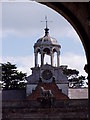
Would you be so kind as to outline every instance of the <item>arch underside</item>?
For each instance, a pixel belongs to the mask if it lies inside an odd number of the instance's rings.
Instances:
[[[64,17],[73,27],[79,36],[83,45],[86,55],[87,61],[88,63],[89,56],[90,56],[88,51],[90,51],[90,48],[88,46],[90,43],[90,37],[89,33],[90,27],[88,24],[88,19],[90,6],[89,3],[76,3],[68,2],[70,3],[62,2],[42,2],[42,4],[44,4],[49,7],[53,9]]]
[[[42,4],[44,4],[49,7],[53,9],[64,17],[65,17],[66,20],[72,25],[79,36],[84,48],[86,54],[87,64],[87,66],[86,64],[84,70],[85,68],[85,70],[88,74],[88,99],[90,99],[90,91],[89,93],[90,85],[90,81],[89,83],[90,77],[90,2],[42,2]],[[89,110],[88,111],[90,110],[90,101],[88,105],[89,106]],[[88,117],[90,118],[90,114]]]

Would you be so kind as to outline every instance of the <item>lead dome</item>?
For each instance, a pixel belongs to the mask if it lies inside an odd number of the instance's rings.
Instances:
[[[48,31],[50,30],[47,28],[43,29],[45,30],[45,36],[38,39],[34,46],[35,48],[35,46],[48,45],[55,45],[60,46],[56,39],[50,36]]]

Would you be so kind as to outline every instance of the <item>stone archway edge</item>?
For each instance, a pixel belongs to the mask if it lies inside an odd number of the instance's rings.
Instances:
[[[37,2],[89,2],[89,0],[35,0]],[[32,1],[33,1],[33,0],[32,0]]]

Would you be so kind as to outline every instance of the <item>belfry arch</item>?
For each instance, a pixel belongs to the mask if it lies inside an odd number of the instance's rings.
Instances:
[[[88,94],[89,92],[88,96],[90,100],[90,91],[89,93],[90,85],[90,81],[89,83],[90,77],[90,2],[41,2],[41,4],[43,4],[53,9],[65,18],[73,27],[79,36],[83,45],[85,51],[87,62],[87,63],[83,69],[88,73]],[[90,107],[90,101],[89,103],[89,109]]]
[[[45,59],[45,55],[49,55],[50,57],[50,62],[51,66],[54,66],[54,54],[56,51],[57,55],[57,67],[61,66],[60,65],[59,60],[60,62],[60,50],[61,46],[60,46],[55,38],[50,37],[49,32],[49,30],[47,26],[47,18],[46,20],[46,28],[43,30],[45,30],[45,34],[44,37],[38,39],[36,43],[34,44],[34,48],[35,62],[35,67],[38,67],[38,53],[40,53],[41,57],[40,55],[41,61],[41,65],[42,67],[45,63],[44,64]]]

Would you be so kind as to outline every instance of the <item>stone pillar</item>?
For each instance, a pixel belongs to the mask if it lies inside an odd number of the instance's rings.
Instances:
[[[51,50],[51,65],[52,67],[54,63],[53,59],[54,61],[54,54]]]
[[[39,66],[38,65],[38,54],[39,53],[35,52],[35,67]]]
[[[44,63],[44,55],[42,50],[41,53],[41,67]]]
[[[60,51],[58,51],[57,54],[57,67],[61,66],[60,65]]]

